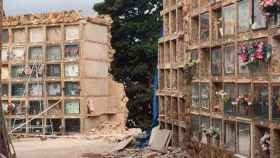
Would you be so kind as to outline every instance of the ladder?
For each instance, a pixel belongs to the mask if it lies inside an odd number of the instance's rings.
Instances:
[[[14,118],[12,125],[12,131],[15,132],[17,131],[14,129],[20,130],[25,128],[26,132],[29,132],[35,129],[40,129],[44,132],[47,127],[50,127],[52,132],[53,130],[52,123],[48,126],[45,125],[44,121],[43,121],[39,124],[27,126],[27,122],[30,123],[35,119],[31,119],[31,121],[28,121],[27,113],[28,113],[27,109],[26,107],[25,115],[25,117],[23,118]],[[28,85],[33,78],[34,76],[38,87],[40,84],[39,76],[41,75],[39,73],[41,70],[42,72],[44,67],[40,58],[40,56],[34,58],[31,69],[28,65],[29,70],[30,69],[27,73],[26,67],[24,70],[24,74],[26,75],[26,86],[28,86]],[[40,106],[39,104],[40,112],[43,111],[42,107],[42,103],[40,100]],[[24,96],[29,92],[25,89],[23,93],[23,97]],[[41,94],[45,93],[44,92],[44,87],[42,87],[42,91]],[[17,124],[18,121],[20,125]],[[38,97],[42,97],[44,96],[40,96]],[[27,107],[31,107],[29,106],[31,105],[27,106]],[[23,126],[21,125],[26,124]],[[53,132],[50,133],[53,134]],[[25,123],[20,123],[23,122]],[[29,128],[26,128],[27,127]]]

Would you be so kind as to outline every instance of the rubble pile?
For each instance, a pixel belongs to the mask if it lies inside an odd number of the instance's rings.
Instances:
[[[105,25],[109,25],[113,22],[110,16],[106,15],[89,17],[86,18],[81,15],[80,11],[70,10],[71,11],[55,12],[43,13],[14,16],[7,16],[2,19],[2,25],[5,27],[19,26],[19,25],[23,26],[24,25],[30,25],[49,24],[68,23],[72,23],[77,22],[82,19],[85,19],[89,21],[98,24]]]
[[[104,140],[109,142],[114,143],[122,141],[131,137],[133,137],[133,138],[141,133],[141,129],[129,129],[122,126],[120,122],[120,124],[114,124],[106,122],[106,123],[101,124],[96,128],[95,128],[88,132],[87,137],[89,139],[104,139]]]
[[[96,154],[92,154],[88,153],[83,155],[83,158],[191,158],[187,153],[182,150],[183,149],[177,148],[169,147],[167,152],[163,153],[151,150],[148,146],[148,148],[140,149],[128,148],[121,151],[119,151],[105,155]]]
[[[110,154],[104,156],[104,158],[117,158],[115,157],[122,158],[189,158],[191,157],[187,156],[187,153],[182,150],[183,149],[177,148],[169,147],[167,152],[163,153],[151,150],[150,148],[140,149],[126,149],[122,151],[117,152]]]

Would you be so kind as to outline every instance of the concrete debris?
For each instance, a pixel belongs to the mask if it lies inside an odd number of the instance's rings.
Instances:
[[[85,18],[81,15],[80,11],[70,10],[71,11],[57,12],[53,12],[36,14],[32,14],[17,16],[8,16],[3,18],[3,26],[6,27],[29,25],[49,24],[68,23],[74,23],[79,21],[80,20],[84,19],[93,23],[98,24],[104,25],[108,26],[111,25],[112,21],[111,17],[107,15],[89,17]]]
[[[166,152],[167,153],[158,152],[154,151],[150,148],[138,149],[129,149],[129,148],[122,151],[116,152],[106,155],[103,156],[103,158],[114,158],[118,157],[119,158],[191,158],[186,152],[179,148],[177,148],[169,147]]]
[[[141,129],[129,129],[125,128],[119,124],[104,123],[95,128],[88,132],[87,136],[87,139],[104,139],[104,141],[107,141],[113,143],[120,142],[127,139],[131,137],[133,138],[140,134],[141,133]]]
[[[171,131],[169,130],[162,130],[158,128],[160,127],[157,127],[153,129],[152,132],[149,144],[151,147],[151,149],[158,151],[165,152],[167,149],[171,140]]]

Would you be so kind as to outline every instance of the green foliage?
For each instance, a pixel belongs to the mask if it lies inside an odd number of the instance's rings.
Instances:
[[[149,128],[151,124],[151,96],[152,94],[151,89],[152,75],[156,68],[157,62],[157,42],[160,36],[160,34],[162,23],[160,15],[160,11],[162,8],[162,0],[105,0],[105,2],[96,4],[93,8],[100,14],[107,14],[111,16],[113,20],[112,29],[112,46],[116,51],[113,62],[111,64],[111,68],[110,72],[113,76],[115,80],[125,85],[126,94],[129,99],[127,106],[129,110],[128,120],[132,120],[136,123],[136,127],[139,127],[143,129]],[[127,124],[130,127],[135,125]]]

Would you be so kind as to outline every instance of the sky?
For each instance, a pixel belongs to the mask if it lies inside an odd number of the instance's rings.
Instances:
[[[78,10],[82,10],[82,14],[88,16],[96,14],[93,10],[92,8],[94,4],[95,3],[103,1],[104,0],[4,0],[4,9],[7,16],[11,16],[18,15],[36,13],[44,13],[52,11],[73,10],[71,9]]]

